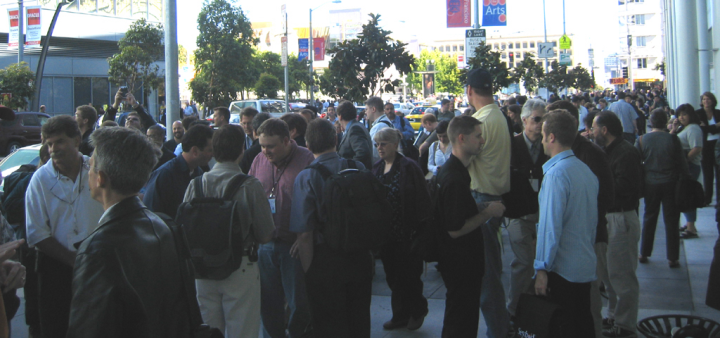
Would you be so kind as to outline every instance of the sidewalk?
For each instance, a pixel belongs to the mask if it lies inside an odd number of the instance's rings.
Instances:
[[[713,247],[718,236],[715,220],[715,210],[712,206],[698,210],[697,226],[700,238],[681,241],[680,261],[681,269],[669,269],[666,258],[664,224],[660,216],[656,233],[654,251],[649,264],[638,264],[637,274],[640,282],[640,309],[638,319],[661,314],[688,314],[704,317],[720,322],[720,312],[704,305],[710,264],[712,260]],[[429,313],[423,326],[417,331],[402,329],[391,331],[384,331],[381,325],[391,317],[390,300],[390,291],[387,286],[381,261],[377,260],[376,273],[373,283],[373,296],[371,309],[373,338],[388,337],[409,337],[420,338],[441,336],[442,325],[444,314],[444,303],[446,290],[434,263],[427,264],[427,272],[423,276],[424,292],[429,304]],[[12,322],[12,338],[24,338],[28,336],[23,304]],[[503,282],[508,291],[510,265],[513,255],[508,242],[507,232],[503,232],[504,247],[503,260],[504,265]],[[485,337],[486,327],[481,315],[480,325],[478,337]],[[640,216],[644,214],[644,206],[641,202]],[[684,224],[685,218],[681,215],[681,223]],[[17,293],[22,297],[22,291]]]

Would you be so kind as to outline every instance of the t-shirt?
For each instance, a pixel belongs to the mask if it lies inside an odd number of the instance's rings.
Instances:
[[[690,124],[685,126],[681,132],[677,135],[679,139],[683,149],[687,156],[687,151],[689,151],[696,147],[703,147],[703,134],[701,129],[698,124]],[[702,152],[697,155],[689,162],[697,165],[701,165],[702,156]]]
[[[478,209],[470,189],[471,178],[467,169],[464,165],[458,158],[451,154],[448,159],[442,167],[438,174],[437,181],[439,185],[438,206],[440,221],[445,231],[456,231],[461,229],[464,225],[467,219],[471,218],[479,213]],[[470,233],[453,240],[448,236],[443,236],[444,242],[444,251],[451,251],[460,255],[472,253],[477,254],[483,251],[482,231],[479,227]]]

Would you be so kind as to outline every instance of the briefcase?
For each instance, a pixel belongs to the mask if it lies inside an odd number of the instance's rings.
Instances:
[[[561,315],[562,310],[558,304],[552,302],[546,297],[527,294],[521,294],[516,311],[515,322],[514,321],[517,336],[523,338],[549,338],[562,336]]]

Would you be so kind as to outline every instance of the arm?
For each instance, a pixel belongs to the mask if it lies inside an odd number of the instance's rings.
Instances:
[[[505,210],[505,206],[500,202],[492,202],[488,207],[478,214],[467,220],[461,229],[457,231],[447,231],[451,238],[455,239],[459,237],[463,236],[473,231],[493,217],[501,217]]]
[[[437,147],[436,144],[438,143],[433,143],[433,145],[429,147],[428,162],[428,170],[434,174],[435,175],[437,175],[438,166],[436,166],[435,159],[435,155]]]
[[[429,148],[432,143],[438,140],[437,134],[434,130],[426,139],[419,149],[420,153],[421,154],[425,153]]]
[[[557,246],[562,235],[562,226],[564,209],[568,202],[567,182],[561,178],[554,175],[546,175],[543,179],[542,188],[539,195],[540,207],[544,212],[540,213],[540,217],[537,229],[536,258],[534,262],[534,268],[536,271],[543,270],[549,270],[553,265],[557,250]]]
[[[142,105],[136,103],[133,107],[138,114],[141,118],[142,124],[142,126],[146,129],[156,124],[156,122],[146,111]]]
[[[299,257],[304,271],[307,272],[312,262],[313,258],[314,251],[313,234],[313,230],[308,232],[298,234],[297,245]]]
[[[250,204],[248,209],[252,215],[252,222],[253,234],[257,242],[263,244],[267,243],[272,240],[275,227],[273,218],[269,203],[263,187],[259,180],[252,178],[248,178],[248,180],[252,180],[248,185],[247,190],[251,193],[244,199]]]
[[[414,135],[414,130],[409,121],[403,116],[401,117],[400,118],[404,120],[404,129],[402,132],[404,138],[408,139],[412,139],[412,138]]]
[[[44,253],[55,259],[60,261],[72,267],[75,265],[76,252],[69,250],[63,246],[53,237],[49,237],[35,244],[36,247],[40,249]]]
[[[32,246],[36,246],[44,253],[70,266],[74,266],[75,257],[75,253],[62,246],[59,241],[52,236],[52,231],[49,217],[43,197],[45,193],[52,194],[43,190],[41,179],[41,173],[36,172],[31,180],[26,193],[25,203],[26,219],[26,227],[28,244]]]
[[[702,150],[702,147],[695,147],[691,149],[687,156],[687,160],[690,162],[694,160],[697,155],[701,154]]]

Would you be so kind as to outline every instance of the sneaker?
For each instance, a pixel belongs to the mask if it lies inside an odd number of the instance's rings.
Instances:
[[[603,330],[607,330],[611,329],[614,325],[614,321],[615,322],[613,318],[603,318],[602,321],[602,326]]]
[[[603,330],[603,336],[606,337],[620,337],[627,338],[625,337],[633,338],[637,338],[637,334],[634,332],[627,330],[624,329],[617,326],[613,326],[612,328],[605,330]]]

